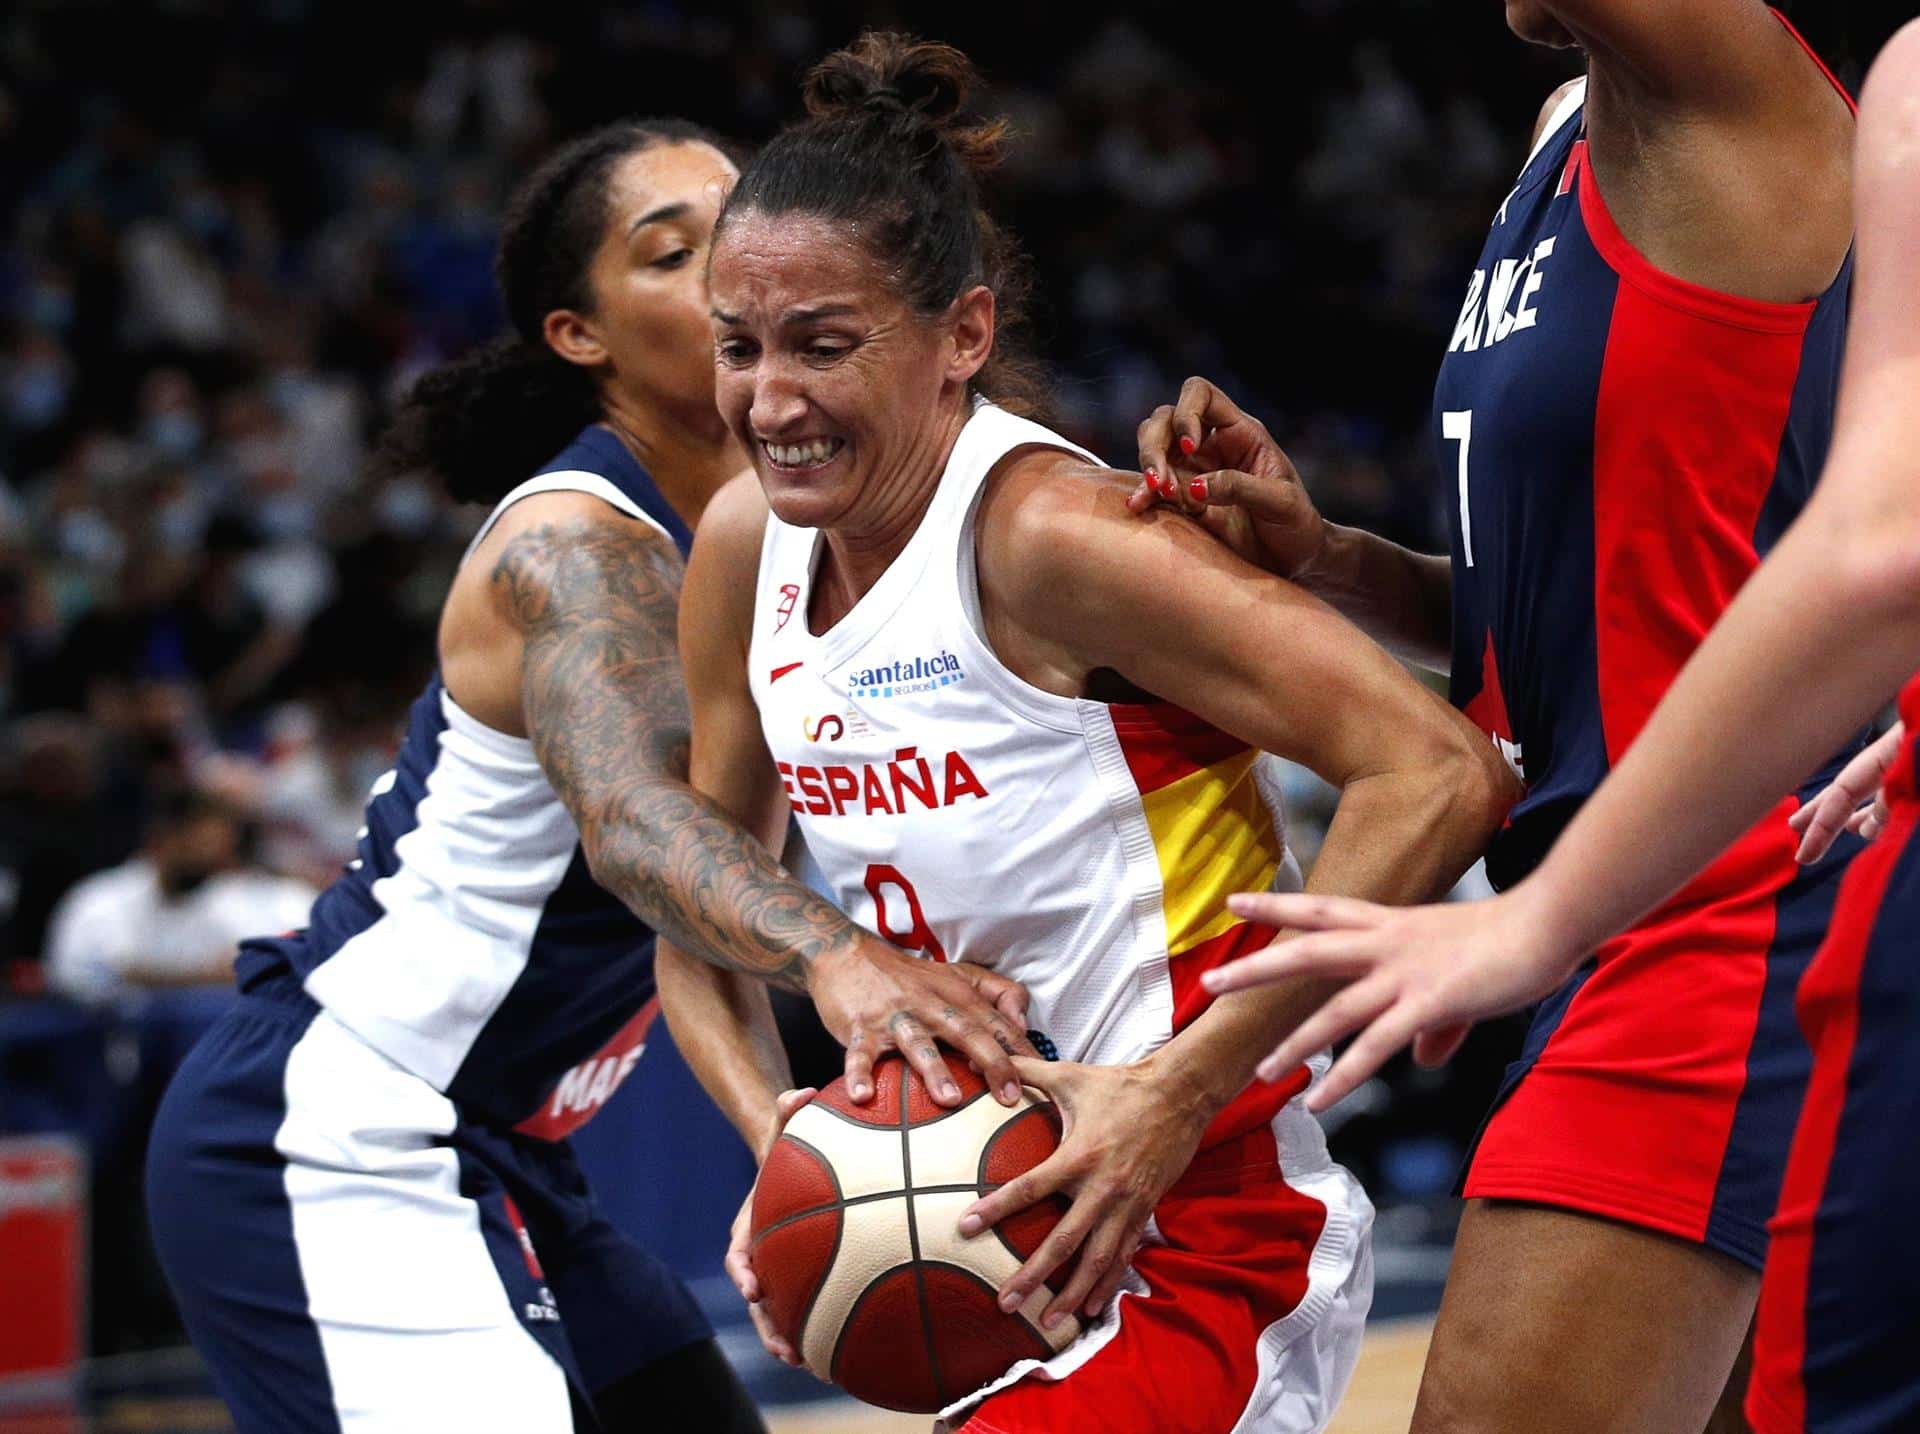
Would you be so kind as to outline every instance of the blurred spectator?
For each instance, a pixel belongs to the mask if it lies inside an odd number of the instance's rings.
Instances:
[[[83,1003],[102,1004],[137,989],[224,984],[230,981],[235,947],[244,937],[302,926],[317,892],[307,883],[274,875],[245,858],[241,820],[230,806],[202,792],[189,790],[164,797],[151,816],[141,853],[122,865],[92,875],[74,886],[51,913],[45,959],[49,987]]]
[[[11,729],[0,764],[0,963],[18,963],[12,983],[30,990],[40,985],[37,964],[53,906],[77,883],[90,874],[126,859],[136,844],[136,833],[123,813],[117,812],[101,742],[93,725],[77,715],[49,713],[22,720]]]

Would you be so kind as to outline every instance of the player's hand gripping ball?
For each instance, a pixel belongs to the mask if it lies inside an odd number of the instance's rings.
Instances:
[[[773,1325],[814,1372],[868,1403],[906,1411],[933,1413],[999,1376],[1019,1359],[1049,1357],[1079,1335],[1077,1318],[1043,1332],[1038,1320],[1055,1292],[1042,1285],[1018,1311],[1002,1313],[996,1291],[1040,1244],[1067,1208],[1062,1198],[1035,1205],[970,1240],[958,1235],[958,1219],[977,1198],[1045,1160],[1059,1144],[1060,1124],[1055,1107],[1031,1089],[1017,1108],[1001,1106],[963,1059],[947,1050],[946,1062],[963,1095],[957,1110],[936,1105],[904,1059],[889,1054],[874,1066],[875,1098],[856,1106],[838,1079],[794,1115],[763,1164],[752,1201],[750,1257]]]

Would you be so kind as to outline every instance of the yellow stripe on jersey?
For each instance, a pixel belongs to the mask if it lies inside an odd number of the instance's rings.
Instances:
[[[1259,752],[1247,749],[1209,766],[1200,768],[1140,796],[1160,866],[1169,955],[1177,955],[1232,928],[1238,921],[1226,907],[1226,897],[1236,892],[1268,888],[1283,856],[1272,815],[1252,774]]]

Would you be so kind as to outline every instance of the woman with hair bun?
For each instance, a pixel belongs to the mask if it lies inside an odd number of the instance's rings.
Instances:
[[[1320,997],[1305,986],[1210,1002],[1201,973],[1271,940],[1272,930],[1220,914],[1228,892],[1299,884],[1259,759],[1265,750],[1308,764],[1343,792],[1309,888],[1404,902],[1446,890],[1498,826],[1512,791],[1504,767],[1468,724],[1331,609],[1241,560],[1173,512],[1141,524],[1126,508],[1131,483],[1038,422],[1045,390],[1007,342],[1019,319],[1017,253],[982,210],[981,182],[998,160],[1005,129],[966,110],[972,67],[952,48],[870,33],[809,76],[806,119],[783,132],[744,170],[717,223],[710,268],[718,408],[755,470],[715,496],[689,566],[680,633],[695,721],[691,781],[750,827],[791,805],[838,902],[864,925],[935,962],[974,960],[1022,983],[1060,1061],[1015,1060],[1019,1078],[1057,1101],[1065,1126],[1057,1154],[924,1239],[975,1238],[1015,1211],[1058,1194],[1072,1201],[1054,1236],[1001,1288],[1001,1308],[1031,1314],[1037,1355],[943,1413],[949,1427],[971,1431],[1298,1431],[1323,1427],[1349,1378],[1371,1292],[1370,1205],[1301,1104],[1319,1058],[1272,1084],[1252,1082],[1258,1060]],[[700,1074],[743,1131],[765,1134],[789,1111],[753,1031],[736,1021],[730,1042],[706,1041]],[[748,1301],[759,1299],[741,1220],[728,1264]],[[796,1356],[755,1310],[770,1350]],[[1152,593],[1154,621],[1137,620],[1141,592]]]
[[[379,450],[386,470],[432,470],[460,497],[494,505],[453,581],[439,626],[438,671],[414,709],[394,770],[373,786],[356,862],[316,901],[306,930],[245,943],[237,967],[242,998],[181,1067],[153,1130],[147,1188],[156,1244],[190,1332],[242,1431],[684,1429],[746,1434],[763,1426],[684,1287],[600,1214],[565,1138],[601,1108],[635,1063],[655,1013],[654,930],[693,954],[664,970],[695,1045],[704,1004],[725,995],[743,1020],[770,1026],[764,981],[810,990],[829,1027],[866,1059],[893,1040],[927,1060],[912,1031],[929,1025],[1006,1079],[1022,1011],[1016,985],[977,968],[932,968],[891,950],[782,872],[762,844],[685,784],[686,703],[673,643],[688,528],[744,457],[714,413],[704,262],[716,214],[737,170],[713,136],[680,120],[619,123],[564,146],[522,184],[507,212],[497,270],[513,335],[420,381]],[[705,962],[751,977],[737,994],[706,978]]]

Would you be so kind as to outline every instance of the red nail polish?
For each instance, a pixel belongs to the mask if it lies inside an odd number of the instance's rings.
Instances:
[[[1195,503],[1205,503],[1207,499],[1207,485],[1203,478],[1197,477],[1189,481],[1188,487],[1189,495]]]
[[[1183,435],[1179,439],[1179,445],[1184,455],[1191,456],[1196,450],[1197,445],[1191,437]]]
[[[1157,471],[1152,468],[1148,468],[1143,471],[1143,477],[1148,487],[1155,493],[1159,493],[1159,482]]]

